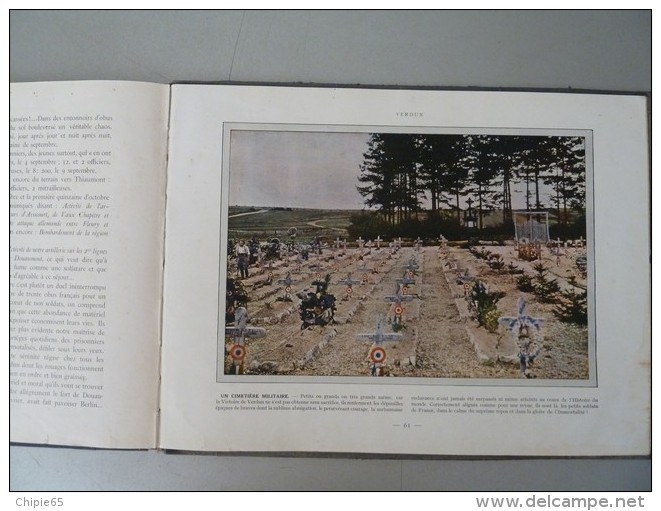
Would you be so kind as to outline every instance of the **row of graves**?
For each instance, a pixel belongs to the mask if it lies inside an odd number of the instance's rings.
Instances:
[[[354,243],[338,238],[333,243],[279,244],[276,258],[252,257],[247,277],[241,278],[229,261],[226,289],[226,326],[222,365],[226,374],[275,374],[365,376],[382,376],[393,373],[389,366],[400,366],[403,360],[415,359],[415,329],[406,326],[419,315],[419,304],[414,304],[416,295],[413,288],[422,257],[416,258],[422,244],[418,238],[410,247],[404,247],[401,239],[386,242],[378,237],[373,240],[356,239]]]
[[[444,276],[451,290],[459,314],[466,327],[467,335],[474,347],[478,358],[483,364],[492,364],[496,362],[518,363],[520,375],[527,378],[532,377],[531,368],[540,353],[543,342],[543,318],[531,316],[528,312],[528,302],[524,296],[518,295],[515,314],[507,315],[500,310],[504,302],[510,302],[511,298],[505,300],[506,292],[490,288],[489,272],[476,261],[460,256],[465,250],[448,248],[442,242],[439,256],[443,261]]]
[[[527,378],[570,378],[588,378],[587,329],[559,323],[554,317],[553,306],[532,288],[522,291],[518,284],[527,274],[537,287],[548,281],[557,287],[557,293],[568,289],[585,290],[587,286],[587,261],[585,240],[549,240],[547,229],[544,236],[527,229],[526,236],[517,237],[512,242],[499,245],[484,242],[469,249],[450,247],[446,239],[441,236],[438,255],[442,260],[445,278],[452,291],[456,306],[479,360],[486,365],[500,362],[518,366],[520,376]]]

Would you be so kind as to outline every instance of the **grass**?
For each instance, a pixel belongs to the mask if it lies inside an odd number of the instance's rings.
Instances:
[[[350,215],[356,211],[349,210],[330,210],[318,209],[239,207],[229,207],[230,215],[267,209],[267,212],[231,218],[228,220],[229,236],[255,236],[259,238],[266,238],[277,237],[284,239],[289,238],[288,231],[292,228],[296,228],[297,233],[296,240],[307,240],[319,235],[327,241],[333,240],[338,237],[346,237],[347,233],[346,229],[350,224]]]

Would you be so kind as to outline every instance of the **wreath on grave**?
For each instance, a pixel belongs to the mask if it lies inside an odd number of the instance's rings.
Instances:
[[[336,310],[336,299],[334,295],[327,293],[331,277],[328,273],[323,280],[319,279],[312,283],[316,286],[316,291],[300,296],[301,302],[299,306],[300,316],[302,321],[301,330],[317,325],[324,326],[334,321],[334,314]]]
[[[226,315],[225,319],[226,323],[232,323],[235,319],[235,312],[238,307],[246,307],[249,300],[247,293],[241,281],[233,278],[226,278]]]

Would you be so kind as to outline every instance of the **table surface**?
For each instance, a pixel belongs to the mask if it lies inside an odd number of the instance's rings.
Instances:
[[[11,82],[89,79],[130,80],[170,83],[182,81],[222,81],[370,85],[621,91],[651,92],[651,11],[104,11],[14,11],[10,12],[10,78]],[[643,491],[651,489],[651,459],[376,459],[168,454],[154,451],[117,451],[30,446],[10,446],[10,490],[536,490],[616,490]]]

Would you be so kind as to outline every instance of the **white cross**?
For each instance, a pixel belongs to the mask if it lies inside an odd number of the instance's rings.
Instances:
[[[358,284],[362,281],[352,279],[350,271],[347,275],[346,279],[340,280],[338,282],[345,284],[349,287],[351,287],[355,284]]]
[[[520,369],[523,376],[530,377],[528,370],[528,364],[533,361],[541,349],[541,343],[536,347],[533,341],[533,334],[540,334],[544,319],[540,318],[535,318],[527,314],[527,302],[523,297],[519,297],[517,305],[517,317],[500,317],[497,322],[511,332],[514,340],[519,349]]]
[[[225,336],[233,338],[236,344],[243,345],[246,337],[249,338],[258,338],[265,337],[266,333],[265,329],[257,327],[247,327],[247,311],[245,307],[237,307],[235,314],[235,327],[225,327]]]
[[[383,332],[383,317],[379,316],[377,320],[376,327],[376,331],[372,333],[362,333],[356,334],[356,340],[362,341],[369,340],[373,341],[375,345],[379,346],[386,341],[399,341],[403,338],[402,334],[396,333]]]
[[[291,286],[295,281],[291,279],[291,274],[292,273],[288,272],[285,278],[277,281],[279,284],[283,284],[286,286]]]
[[[406,301],[412,301],[415,297],[412,295],[402,293],[402,286],[400,283],[397,288],[395,295],[389,296],[384,297],[384,301],[397,304],[397,305],[401,305],[401,302]]]
[[[517,304],[517,310],[518,314],[517,317],[502,317],[497,321],[507,329],[507,330],[518,333],[521,329],[534,327],[538,331],[540,331],[544,320],[543,318],[534,318],[528,315],[527,314],[527,302],[523,297],[519,297]]]
[[[413,276],[413,271],[411,270],[406,270],[404,273],[402,278],[400,278],[396,279],[396,282],[404,285],[415,284],[415,280]]]
[[[406,266],[403,267],[407,269],[408,270],[414,270],[418,269],[418,264],[414,257],[412,257]]]

